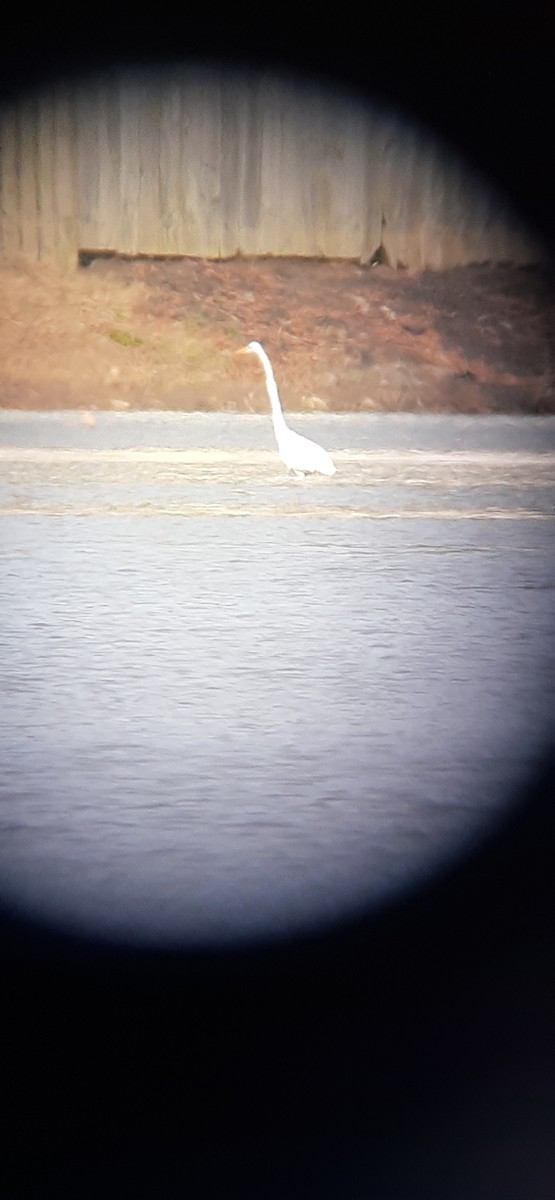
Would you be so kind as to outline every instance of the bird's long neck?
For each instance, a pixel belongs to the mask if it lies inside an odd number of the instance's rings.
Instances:
[[[286,424],[282,409],[277,386],[270,362],[264,350],[261,347],[258,354],[265,373],[266,384],[271,406],[273,425],[276,438],[278,444],[287,430]]]

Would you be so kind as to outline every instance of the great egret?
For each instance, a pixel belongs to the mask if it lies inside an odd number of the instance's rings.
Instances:
[[[300,477],[308,473],[318,472],[330,476],[335,473],[336,467],[328,453],[316,443],[290,429],[285,422],[278,391],[270,361],[261,344],[252,340],[247,346],[237,352],[237,354],[255,354],[260,360],[264,370],[267,390],[271,406],[273,425],[279,453],[286,467]]]

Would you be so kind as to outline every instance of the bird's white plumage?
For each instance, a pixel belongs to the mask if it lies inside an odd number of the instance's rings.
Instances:
[[[315,442],[289,429],[284,418],[278,391],[269,358],[260,343],[253,341],[237,353],[248,353],[256,355],[261,362],[264,370],[267,390],[271,406],[274,430],[279,453],[285,465],[299,475],[316,472],[331,476],[336,472],[336,467],[328,453]]]

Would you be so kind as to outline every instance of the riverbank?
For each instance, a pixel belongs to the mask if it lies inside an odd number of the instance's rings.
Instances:
[[[25,262],[0,270],[0,407],[39,410],[53,409],[266,412],[268,403],[258,363],[234,358],[234,351],[253,337],[263,342],[272,358],[285,409],[289,411],[344,412],[555,413],[555,376],[549,343],[555,309],[554,289],[538,269],[480,266],[417,275],[350,263],[271,259],[212,262],[201,260],[129,260],[107,257],[95,259],[70,277]]]

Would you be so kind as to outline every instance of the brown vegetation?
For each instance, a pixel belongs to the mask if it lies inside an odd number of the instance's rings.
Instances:
[[[75,274],[64,276],[44,267],[20,263],[0,271],[0,405],[31,409],[80,408],[226,409],[265,412],[267,403],[260,370],[254,362],[234,359],[233,351],[253,337],[263,342],[273,360],[285,407],[291,410],[360,411],[555,412],[554,376],[550,350],[554,305],[552,289],[536,269],[479,266],[411,275],[382,266],[364,268],[352,263],[276,259],[219,261],[98,259]]]

